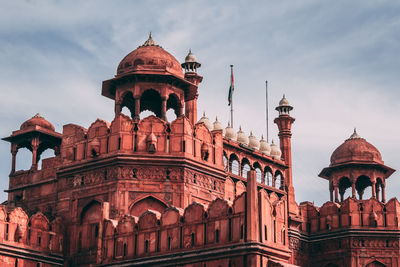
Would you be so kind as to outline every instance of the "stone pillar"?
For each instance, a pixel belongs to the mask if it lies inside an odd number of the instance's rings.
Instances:
[[[356,198],[356,190],[355,183],[356,182],[352,181],[352,198]]]
[[[121,111],[121,105],[117,103],[115,103],[115,115],[116,117],[120,115]]]
[[[338,187],[335,183],[334,186],[335,198],[335,202],[339,203],[337,202],[339,202],[338,195]]]
[[[376,191],[376,198],[379,202],[380,200],[380,189],[379,184],[377,184],[375,185]]]
[[[31,168],[32,170],[36,170],[37,168],[37,152],[39,145],[39,140],[36,136],[35,138],[33,138],[31,142],[32,152],[32,164]]]
[[[382,202],[385,202],[385,184],[382,184]]]
[[[179,117],[180,116],[184,113],[184,106],[182,103],[179,107],[179,112],[177,116]]]
[[[140,120],[140,96],[135,96],[134,99],[135,105],[135,109],[133,118],[136,120]]]
[[[376,182],[374,179],[372,182],[372,198],[375,198],[376,200]]]
[[[246,216],[247,214],[246,221],[246,242],[257,242],[259,237],[258,232],[259,223],[258,218],[258,195],[256,178],[256,172],[253,170],[247,172],[246,201]]]
[[[166,113],[167,109],[166,111],[167,107],[167,101],[165,97],[162,97],[161,102],[162,100],[161,105],[161,119],[165,121],[167,121]]]
[[[331,186],[329,190],[330,192],[330,201],[333,202],[333,187]]]
[[[16,172],[15,171],[16,165],[16,156],[18,151],[18,147],[16,143],[15,145],[14,142],[11,146],[12,161],[11,172],[12,173]]]

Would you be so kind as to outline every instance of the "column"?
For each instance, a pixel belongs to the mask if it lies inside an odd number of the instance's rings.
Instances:
[[[179,107],[179,112],[178,117],[182,115],[184,112],[184,106],[182,103]]]
[[[356,182],[352,181],[352,198],[355,198],[356,200],[356,190],[355,183]]]
[[[33,138],[31,142],[32,152],[32,164],[31,168],[32,170],[36,170],[37,168],[37,152],[39,145],[39,140],[36,136],[35,138]]]
[[[379,201],[380,197],[380,189],[379,184],[376,184],[375,188],[376,186],[376,198],[379,202],[380,200]]]
[[[134,116],[133,116],[135,120],[140,120],[140,96],[135,96],[134,99],[135,104],[134,108],[135,108]]]
[[[162,100],[161,107],[161,119],[165,121],[167,121],[166,115],[166,111],[167,101],[165,97],[162,97],[161,102]]]
[[[329,189],[330,193],[330,201],[333,202],[333,188],[331,185]]]
[[[372,182],[372,198],[375,198],[376,200],[376,182],[374,179]]]
[[[338,197],[338,186],[334,184],[335,199],[335,202],[339,203],[337,202],[339,202]]]
[[[261,183],[264,184],[265,184],[265,174],[266,174],[263,170],[262,172],[261,179]]]
[[[11,174],[12,173],[16,172],[15,171],[16,165],[16,156],[18,151],[18,147],[16,143],[15,145],[14,142],[11,146],[12,162]]]
[[[115,103],[115,115],[116,117],[120,115],[121,111],[121,105],[117,103]]]
[[[385,202],[385,184],[382,184],[382,202]]]

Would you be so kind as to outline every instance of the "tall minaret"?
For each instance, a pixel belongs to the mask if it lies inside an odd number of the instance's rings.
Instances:
[[[292,166],[291,143],[291,138],[292,134],[291,131],[291,127],[295,119],[290,116],[290,112],[293,108],[283,94],[283,98],[280,100],[279,105],[276,109],[279,113],[279,115],[274,121],[277,125],[279,129],[280,148],[282,152],[282,158],[289,167],[285,173],[285,186],[287,189],[288,195],[289,211],[293,211],[292,207],[296,207],[295,201],[294,190],[292,178]],[[295,206],[292,206],[293,203]]]
[[[201,65],[197,60],[194,54],[193,54],[190,49],[189,52],[185,59],[185,62],[181,64],[182,67],[185,71],[185,79],[190,82],[194,84],[197,87],[201,81],[202,81],[203,77],[197,74],[197,69],[201,67]],[[188,118],[192,123],[193,125],[196,124],[197,120],[197,94],[194,99],[186,102],[185,105],[185,113]]]

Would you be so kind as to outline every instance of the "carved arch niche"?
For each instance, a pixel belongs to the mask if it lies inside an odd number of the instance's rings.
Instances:
[[[101,204],[97,201],[94,200],[89,203],[82,209],[81,216],[81,230],[78,234],[78,250],[91,250],[96,249],[97,245],[97,239],[99,235],[99,225],[101,218],[102,211]]]
[[[364,266],[367,267],[385,267],[387,266],[382,263],[376,260],[373,260],[375,261],[369,263]]]
[[[130,215],[138,217],[146,211],[149,210],[153,210],[162,213],[167,207],[168,209],[168,205],[160,200],[152,196],[148,196],[146,197],[141,199],[133,203],[129,209]]]

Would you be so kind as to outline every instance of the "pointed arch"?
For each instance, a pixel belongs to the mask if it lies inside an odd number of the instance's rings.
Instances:
[[[139,217],[147,210],[153,210],[159,212],[160,214],[164,212],[164,210],[168,208],[168,205],[163,201],[154,196],[150,195],[148,195],[137,200],[133,203],[130,206],[129,211],[130,215],[137,216],[135,217]]]
[[[169,95],[167,101],[167,108],[166,106],[167,113],[168,115],[168,111],[171,109],[173,110],[175,115],[175,119],[181,115],[181,106],[179,98],[176,94],[172,93],[170,94]]]
[[[264,169],[264,183],[269,186],[272,186],[273,177],[273,173],[272,169],[268,166],[267,165]]]
[[[274,181],[274,187],[279,189],[284,190],[285,183],[284,182],[284,177],[282,173],[280,173],[282,172],[278,170],[275,172]]]
[[[386,265],[382,263],[377,260],[375,260],[365,265],[365,267],[386,267]]]
[[[124,107],[127,107],[129,110],[131,114],[130,115],[132,119],[134,117],[135,109],[135,101],[132,92],[128,91],[129,92],[125,92],[121,97],[120,112],[122,111]],[[127,115],[129,114],[124,114]]]
[[[161,118],[161,107],[162,103],[161,96],[156,90],[152,89],[146,89],[142,94],[140,98],[140,112],[147,111],[145,110],[150,111],[154,113],[157,117]]]

